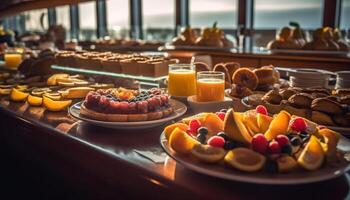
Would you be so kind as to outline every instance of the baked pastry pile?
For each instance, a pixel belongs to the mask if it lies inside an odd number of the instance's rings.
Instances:
[[[66,66],[92,70],[102,71],[135,75],[141,75],[145,76],[154,77],[164,76],[168,74],[168,65],[171,64],[177,63],[177,59],[170,59],[163,56],[150,56],[138,54],[123,54],[108,52],[96,52],[80,51],[82,52],[74,51],[58,51],[55,56],[57,65]]]
[[[297,115],[309,119],[319,124],[333,126],[350,127],[350,89],[339,89],[335,90],[323,89],[312,89],[308,88],[304,89],[295,87],[289,87],[291,88],[276,90],[271,90],[262,97],[262,104],[266,106],[271,113],[277,113],[284,110],[294,115]]]
[[[272,88],[274,84],[279,82],[279,77],[280,79],[279,72],[271,65],[253,69],[245,67],[240,67],[240,63],[231,62],[227,63],[220,63],[214,66],[214,71],[220,71],[225,73],[225,77],[226,87],[231,89],[230,95],[234,97],[241,98],[251,95],[255,90],[266,91]]]
[[[144,91],[130,90],[123,88],[114,88],[112,89],[100,89],[95,92],[93,91],[88,93],[81,107],[81,114],[90,118],[103,121],[113,121],[117,122],[136,121],[144,121],[160,119],[169,115],[173,112],[173,108],[170,106],[168,95],[164,93],[161,89],[155,88]]]

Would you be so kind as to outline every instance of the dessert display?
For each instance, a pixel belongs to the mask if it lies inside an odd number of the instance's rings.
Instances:
[[[222,168],[232,168],[238,171],[250,173],[258,172],[281,173],[292,173],[296,172],[321,170],[330,166],[335,166],[344,159],[341,154],[337,149],[337,145],[340,139],[340,135],[336,132],[302,117],[292,115],[288,112],[283,110],[273,116],[268,114],[268,109],[261,105],[254,110],[249,110],[245,112],[236,112],[232,109],[227,110],[225,109],[215,113],[203,113],[190,117],[184,119],[180,122],[172,124],[166,127],[163,132],[166,140],[166,145],[170,147],[176,154],[170,153],[170,155],[177,157],[185,156],[187,162],[193,162],[194,165],[201,163],[208,163],[222,166]]]
[[[84,101],[81,106],[80,114],[92,119],[103,121],[116,122],[147,121],[160,119],[172,114],[173,110],[169,102],[168,94],[166,94],[160,89],[155,88],[141,91],[134,90],[130,90],[123,88],[113,88],[105,90],[100,89],[95,92],[93,91],[88,93]]]
[[[350,118],[349,107],[350,105],[348,89],[333,89],[335,90],[317,88],[313,89],[309,88],[305,88],[305,89],[294,87],[277,90],[271,90],[262,97],[261,103],[268,108],[269,111],[273,114],[280,112],[281,110],[285,110],[292,114],[311,120],[319,124],[331,126],[350,127]]]
[[[175,59],[170,59],[166,57],[162,56],[152,56],[137,54],[123,54],[107,52],[88,52],[84,51],[80,52],[74,51],[58,51],[55,56],[57,64],[63,66],[93,70],[134,75],[139,75],[151,77],[158,77],[167,75],[168,71],[168,65],[173,64],[179,61]]]
[[[217,23],[215,22],[212,28],[208,28],[208,27],[202,29],[200,34],[198,36],[195,30],[190,27],[183,28],[181,31],[180,35],[172,39],[171,45],[178,47],[185,46],[213,47],[224,48],[225,48],[229,49],[234,47],[234,43],[228,39],[227,39],[225,34],[222,30],[217,27]]]
[[[347,42],[342,39],[341,31],[338,29],[333,29],[330,27],[319,28],[313,31],[312,36],[312,41],[306,41],[304,31],[300,27],[298,23],[293,22],[289,24],[294,28],[284,27],[282,28],[277,35],[275,40],[269,42],[267,46],[268,49],[279,49],[296,50],[300,49],[301,50],[306,50],[329,51],[336,51],[347,52],[350,50],[350,46]]]

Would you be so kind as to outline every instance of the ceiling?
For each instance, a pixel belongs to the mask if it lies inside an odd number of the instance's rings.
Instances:
[[[76,4],[80,2],[90,1],[88,0],[0,0],[1,1],[0,6],[0,17],[3,17],[16,14],[22,12],[35,9],[46,8],[64,5],[71,4]]]

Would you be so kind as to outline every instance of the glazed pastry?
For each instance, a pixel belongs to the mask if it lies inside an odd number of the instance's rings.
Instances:
[[[293,95],[297,93],[298,91],[292,88],[286,88],[288,89],[284,89],[279,92],[279,93],[282,97],[283,99],[287,100]]]
[[[232,83],[235,84],[246,87],[253,91],[254,90],[255,90],[258,85],[258,78],[253,71],[252,71],[248,68],[241,68],[237,70],[236,70],[233,75],[232,78]]]
[[[310,118],[311,114],[311,110],[310,109],[300,108],[296,108],[292,106],[288,105],[285,105],[284,108],[284,110],[293,115],[295,115],[305,118]],[[285,101],[284,99],[283,101]]]
[[[331,117],[328,115],[324,113],[316,111],[312,111],[311,119],[312,121],[317,123],[318,124],[333,126],[335,125]]]
[[[240,64],[236,62],[226,62],[228,63],[224,63],[224,65],[227,69],[230,75],[230,77],[233,77],[234,72],[240,68]]]
[[[264,67],[253,70],[253,71],[256,75],[258,78],[258,84],[261,85],[273,85],[275,83],[275,79],[273,75],[273,69],[268,67]]]
[[[339,101],[339,98],[336,96],[326,96],[328,97],[324,97],[324,98],[337,102]]]
[[[343,109],[341,105],[337,102],[326,98],[318,98],[314,100],[313,99],[311,106],[312,110],[318,111],[330,114],[339,114],[343,113]]]
[[[282,99],[282,97],[277,90],[270,90],[269,92],[265,94],[262,98],[262,100],[266,101],[272,104],[280,104],[280,103]]]
[[[322,93],[328,96],[331,94],[329,90],[324,88],[305,88],[301,90],[303,91],[301,92],[308,93]]]
[[[311,95],[306,93],[299,93],[291,96],[288,100],[291,104],[292,105],[299,108],[310,108],[311,102],[312,104],[313,99]]]
[[[315,93],[311,93],[311,96],[314,98],[321,98],[328,97],[328,95],[324,93],[313,92]]]
[[[333,118],[334,122],[338,125],[344,127],[350,127],[350,113],[347,113],[343,115],[334,115]]]
[[[232,86],[231,90],[230,95],[234,97],[241,98],[248,96],[253,94],[253,93],[249,88],[242,86],[234,84],[232,84]]]

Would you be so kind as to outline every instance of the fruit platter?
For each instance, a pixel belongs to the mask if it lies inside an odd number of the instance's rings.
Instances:
[[[207,175],[234,181],[263,184],[301,184],[322,181],[342,175],[350,169],[348,156],[350,141],[343,137],[338,133],[304,118],[290,114],[283,110],[273,116],[268,114],[267,108],[259,104],[256,109],[243,112],[236,112],[232,109],[224,109],[216,113],[202,113],[183,119],[178,122],[165,127],[160,139],[161,145],[168,155],[189,169]]]
[[[77,103],[72,106],[69,111],[72,116],[87,122],[97,125],[111,128],[136,129],[157,126],[182,115],[186,112],[187,108],[184,104],[175,100],[169,99],[167,94],[160,89],[156,88],[141,91],[122,88],[112,88],[108,89],[100,89],[96,91],[90,91],[86,96],[85,100]]]

